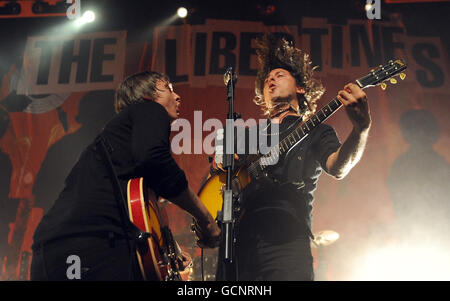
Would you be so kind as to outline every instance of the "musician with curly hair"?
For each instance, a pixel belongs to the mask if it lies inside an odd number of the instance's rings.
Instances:
[[[318,179],[323,171],[337,179],[343,179],[360,159],[363,153],[371,124],[371,119],[366,95],[357,85],[349,83],[338,93],[336,98],[342,103],[353,126],[351,133],[342,145],[333,127],[320,123],[301,142],[293,146],[279,162],[271,168],[270,174],[279,180],[270,182],[254,180],[245,188],[242,206],[244,210],[238,225],[236,251],[237,280],[314,280],[313,259],[310,246],[313,201]],[[269,135],[279,135],[280,141],[315,113],[317,102],[324,93],[324,87],[313,75],[314,68],[308,55],[284,39],[280,39],[271,33],[258,40],[256,49],[259,63],[259,68],[255,85],[255,101],[270,120],[279,124],[278,134],[273,131]]]

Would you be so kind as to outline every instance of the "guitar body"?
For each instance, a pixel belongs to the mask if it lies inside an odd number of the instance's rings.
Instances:
[[[163,232],[167,226],[167,221],[162,216],[158,201],[153,191],[146,186],[143,178],[139,178],[129,180],[127,188],[129,218],[140,230],[151,234],[143,247],[138,248],[137,253],[138,263],[144,280],[162,281],[169,280],[173,272],[172,267],[168,259],[168,246]]]
[[[199,191],[198,195],[200,199],[205,206],[213,217],[215,220],[217,217],[217,213],[222,210],[223,200],[223,191],[226,187],[226,173],[220,171],[220,173],[208,176],[201,187]],[[248,185],[252,181],[247,171],[243,166],[235,174],[233,181],[233,185],[236,190],[240,191]]]

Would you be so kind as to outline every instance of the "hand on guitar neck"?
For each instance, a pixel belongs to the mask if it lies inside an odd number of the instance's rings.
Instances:
[[[344,106],[347,113],[349,119],[352,123],[356,131],[360,133],[366,131],[368,131],[371,125],[371,120],[370,111],[367,100],[367,96],[363,90],[355,84],[349,82],[344,88],[344,89],[338,92],[337,98]]]

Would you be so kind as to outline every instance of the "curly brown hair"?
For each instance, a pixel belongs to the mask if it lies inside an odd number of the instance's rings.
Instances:
[[[309,55],[299,49],[294,47],[292,43],[283,38],[278,38],[275,34],[267,33],[261,38],[256,40],[256,50],[259,66],[255,86],[255,93],[254,102],[261,107],[264,114],[270,117],[282,104],[279,104],[272,107],[268,107],[264,98],[263,90],[264,88],[264,82],[270,71],[279,68],[289,71],[296,81],[297,86],[305,89],[304,99],[299,99],[299,104],[303,117],[309,117],[314,114],[317,106],[317,102],[324,93],[325,89],[320,81],[313,77],[313,71],[318,67],[313,67]]]

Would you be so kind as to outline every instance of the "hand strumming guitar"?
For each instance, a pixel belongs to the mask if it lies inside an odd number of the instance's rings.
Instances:
[[[197,242],[200,247],[207,247],[212,248],[217,247],[220,242],[221,235],[221,231],[216,222],[205,206],[191,188],[188,188],[178,196],[169,200],[174,203],[192,215],[195,221],[193,229],[196,234],[198,238]]]

